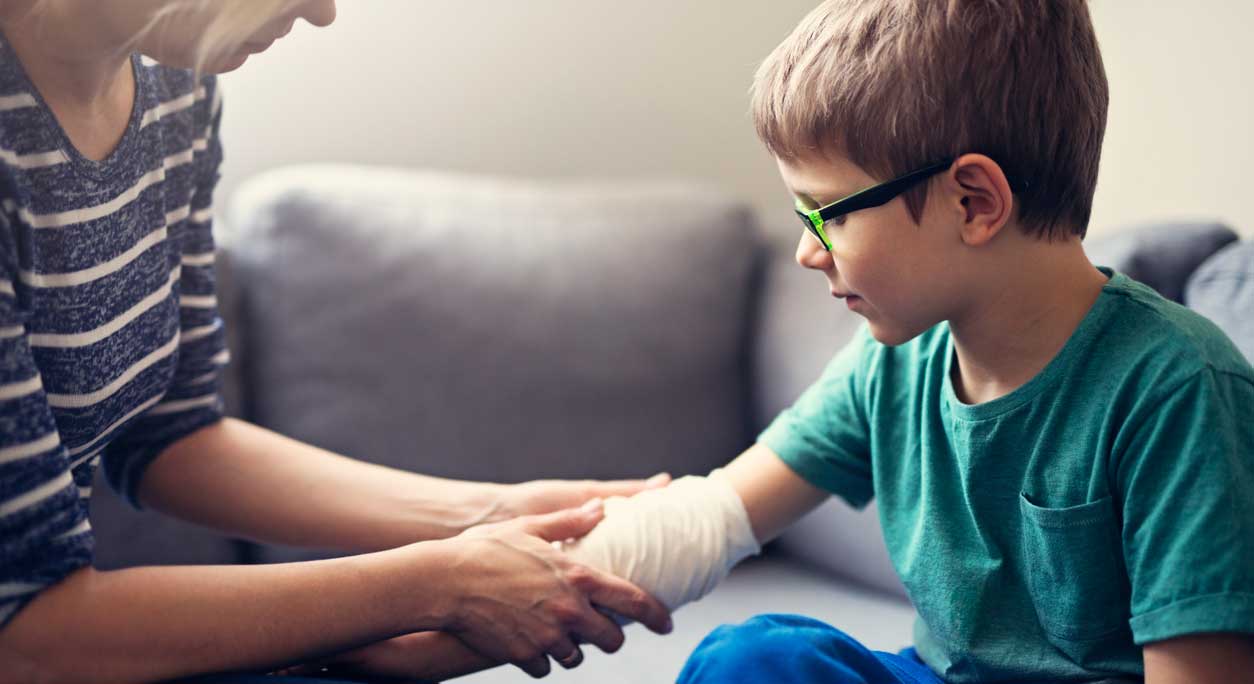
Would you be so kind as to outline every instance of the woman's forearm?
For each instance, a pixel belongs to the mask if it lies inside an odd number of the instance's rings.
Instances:
[[[486,670],[504,664],[486,657],[472,650],[455,636],[442,632],[423,632],[398,637],[349,652],[338,654],[322,661],[300,665],[282,670],[279,674],[294,676],[316,676],[322,674],[333,678],[385,679],[389,681],[442,681]]]
[[[444,627],[449,608],[442,590],[446,550],[439,543],[342,559],[264,566],[139,568],[107,572],[84,568],[35,597],[0,634],[0,683],[142,683],[207,672],[274,667],[420,630]]]
[[[228,418],[175,443],[148,468],[140,487],[140,501],[156,510],[257,541],[357,552],[387,549],[421,540],[447,538],[477,524],[499,520],[508,515],[500,506],[503,486],[429,477],[358,461],[293,440],[252,424]]]

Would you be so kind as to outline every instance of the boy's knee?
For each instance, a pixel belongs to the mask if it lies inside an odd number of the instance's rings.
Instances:
[[[810,682],[829,684],[873,684],[883,681],[876,676],[883,668],[873,654],[851,637],[824,622],[798,615],[770,614],[757,616],[739,625],[723,625],[711,632],[691,655],[678,679],[678,684],[695,684],[699,682],[743,682],[788,681],[803,684]]]

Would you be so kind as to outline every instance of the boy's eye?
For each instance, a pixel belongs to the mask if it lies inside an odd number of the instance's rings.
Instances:
[[[829,220],[825,220],[825,223],[829,223],[838,226],[843,226],[846,221],[847,214],[843,214],[835,217]]]

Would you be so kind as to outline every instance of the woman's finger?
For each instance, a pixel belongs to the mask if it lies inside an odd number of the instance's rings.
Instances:
[[[658,600],[630,582],[608,573],[584,566],[585,570],[572,577],[574,584],[593,604],[604,607],[617,614],[643,624],[652,631],[659,634],[668,634],[672,628],[669,610]]]
[[[586,487],[586,494],[591,497],[608,498],[614,496],[630,497],[643,491],[667,486],[671,481],[671,476],[667,473],[659,473],[646,480],[640,479],[604,481],[589,481]]]
[[[527,517],[520,519],[523,531],[546,541],[560,541],[581,538],[597,526],[604,515],[603,500],[594,499],[587,502],[580,508],[563,510],[552,513]]]
[[[514,664],[532,677],[537,678],[542,678],[548,675],[551,670],[551,665],[547,656],[543,654],[535,658],[526,661],[516,662]]]
[[[551,646],[547,652],[550,657],[565,669],[572,669],[580,664],[583,659],[583,654],[579,647],[570,639],[566,638]]]
[[[574,628],[574,634],[580,641],[593,644],[606,653],[614,653],[621,647],[625,639],[622,629],[608,617],[589,605],[588,609]]]

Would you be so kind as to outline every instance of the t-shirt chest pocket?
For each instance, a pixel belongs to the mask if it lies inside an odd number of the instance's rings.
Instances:
[[[1065,508],[1038,507],[1026,494],[1021,494],[1019,503],[1022,516],[1022,550],[1031,600],[1041,624],[1051,642],[1078,661],[1083,660],[1092,643],[1129,629],[1129,597],[1121,559],[1120,535],[1112,497]]]

